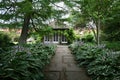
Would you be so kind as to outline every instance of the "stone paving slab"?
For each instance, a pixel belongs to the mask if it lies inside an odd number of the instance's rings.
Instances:
[[[62,56],[58,56],[60,55],[56,56],[50,61],[53,62],[58,62],[58,63],[62,61]]]
[[[89,77],[85,75],[85,72],[81,71],[83,72],[79,71],[81,72],[76,71],[78,72],[66,72],[66,74],[67,80],[90,80],[90,78],[87,78]]]
[[[48,66],[45,71],[62,71],[63,66],[62,63],[53,63],[53,62],[49,65]]]
[[[71,55],[64,55],[62,56],[63,60],[63,63],[76,63],[73,56]]]
[[[80,68],[76,65],[73,63],[66,63],[68,64],[64,64],[66,71],[85,71],[85,69],[84,68]]]
[[[50,72],[45,72],[46,78],[46,80],[59,80],[60,78],[60,72],[52,72],[48,71]]]

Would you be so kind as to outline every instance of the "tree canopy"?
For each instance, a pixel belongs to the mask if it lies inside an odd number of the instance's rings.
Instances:
[[[111,18],[112,19],[115,21],[112,21],[118,23],[116,22],[120,21],[117,17],[116,19],[114,18],[115,16],[119,17],[119,11],[118,13],[119,9],[119,4],[120,4],[119,0],[81,0],[77,1],[73,1],[72,3],[77,4],[73,6],[77,8],[74,10],[72,10],[74,14],[71,15],[78,15],[77,16],[77,17],[75,16],[76,22],[78,22],[77,24],[81,26],[81,22],[83,24],[89,23],[87,22],[93,21],[93,24],[97,25],[96,26],[96,32],[93,25],[89,25],[89,26],[93,31],[95,38],[98,44],[99,44],[100,40],[100,31],[102,26],[103,28],[103,24],[110,23],[112,22],[108,22]]]
[[[25,43],[27,38],[28,31],[30,27],[34,28],[35,31],[39,31],[44,25],[44,27],[46,26],[47,28],[49,21],[53,20],[63,21],[65,20],[70,22],[76,25],[85,26],[87,22],[93,21],[93,22],[96,26],[96,31],[94,31],[94,29],[92,25],[89,25],[93,31],[97,42],[99,45],[100,39],[100,31],[102,26],[111,26],[112,23],[113,25],[118,23],[118,27],[119,26],[119,22],[120,10],[119,12],[120,6],[119,8],[120,3],[119,0],[78,0],[72,1],[66,0],[62,1],[58,0],[0,0],[0,24],[1,26],[14,27],[18,28],[19,26],[22,27],[22,31],[19,42],[21,43]],[[64,19],[61,18],[66,14],[70,14],[70,18]],[[58,5],[62,5],[58,3],[63,3],[64,5],[65,6],[60,6]]]
[[[22,32],[20,37],[20,41],[18,42],[23,43],[27,42],[26,41],[29,27],[32,26],[36,31],[43,26],[49,26],[47,25],[47,21],[48,21],[52,19],[58,19],[64,14],[67,12],[66,9],[55,9],[54,6],[61,8],[63,8],[59,6],[56,4],[62,1],[56,0],[1,0],[0,3],[0,15],[1,25],[4,26],[4,25],[8,27],[16,27],[18,28],[19,26],[22,27]]]

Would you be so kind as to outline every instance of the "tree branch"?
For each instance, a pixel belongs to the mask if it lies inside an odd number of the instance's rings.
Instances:
[[[55,4],[56,3],[52,3],[53,5],[64,10],[65,11],[66,11],[68,10],[64,8]]]
[[[35,27],[34,21],[33,23],[33,19],[31,19],[31,23],[33,27],[33,28],[36,32],[40,31]]]
[[[92,25],[89,24],[90,28],[91,28],[94,35],[95,36],[95,40],[97,40],[97,35],[95,31],[95,30]]]

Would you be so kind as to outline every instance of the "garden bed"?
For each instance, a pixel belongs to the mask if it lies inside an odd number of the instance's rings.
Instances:
[[[2,53],[0,53],[0,80],[44,80],[44,77],[43,70],[46,65],[47,64],[49,63],[51,58],[54,54],[55,50],[55,46],[53,45],[46,45],[38,43],[39,44],[33,44],[24,46],[24,49],[21,51],[17,51],[17,52],[13,50],[11,50],[13,48],[9,48],[11,49],[7,51],[5,51],[1,50]],[[29,48],[28,50],[30,51],[26,51],[27,48]]]
[[[70,48],[72,51],[72,52],[75,56],[78,63],[80,67],[84,67],[86,68],[89,75],[91,76],[92,80],[119,80],[120,78],[120,52],[116,52],[105,48],[105,45],[98,45],[100,46],[90,44],[80,43],[75,43],[77,44],[72,44],[70,47]]]

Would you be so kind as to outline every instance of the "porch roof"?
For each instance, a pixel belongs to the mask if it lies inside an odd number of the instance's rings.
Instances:
[[[65,24],[58,25],[56,22],[57,21],[54,21],[50,23],[49,26],[50,26],[54,29],[52,30],[66,30],[71,28],[67,25]]]

